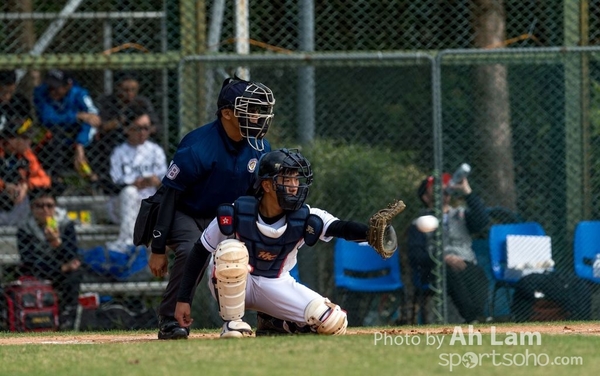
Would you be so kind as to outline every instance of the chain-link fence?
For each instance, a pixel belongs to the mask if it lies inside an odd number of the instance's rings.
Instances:
[[[63,313],[64,328],[155,328],[155,310],[167,280],[152,278],[145,266],[147,251],[130,245],[131,215],[161,177],[183,134],[214,119],[216,100],[223,79],[237,72],[268,85],[276,95],[275,120],[268,137],[273,147],[300,147],[312,163],[316,178],[308,202],[341,218],[362,221],[393,198],[403,199],[409,207],[395,222],[400,242],[402,293],[356,294],[336,287],[334,242],[300,250],[299,280],[348,309],[351,325],[505,320],[598,319],[597,287],[592,270],[596,252],[582,232],[596,223],[580,223],[598,218],[598,138],[596,50],[552,47],[596,45],[599,2],[449,1],[279,2],[185,1],[15,1],[0,4],[0,93],[3,155],[0,224],[0,255],[2,284],[13,304],[27,300],[28,279],[11,286],[19,277],[32,275],[55,282],[56,301],[32,303],[30,320],[49,326],[43,315],[55,309]],[[505,236],[496,241],[493,225],[538,222],[547,238],[531,237],[542,233],[515,232],[552,247],[540,248],[553,259],[553,273],[526,273],[545,270],[544,259],[514,259],[514,249],[507,253]],[[475,195],[444,195],[442,173],[452,173],[463,162],[473,167],[467,182]],[[203,281],[194,304],[197,327],[216,327],[222,324]],[[431,212],[441,220],[440,231],[426,234],[416,230],[412,221],[427,211],[422,195],[431,193]],[[473,243],[468,247],[469,234],[456,230],[443,235],[449,226],[459,226],[463,211],[454,211],[457,221],[444,220],[443,203],[446,197],[470,209],[463,215]],[[141,142],[147,138],[155,144],[141,157],[116,146]],[[84,310],[75,297],[88,293],[100,308]],[[466,264],[443,261],[448,252],[464,257]],[[18,324],[4,309],[4,323]],[[50,185],[53,196],[43,195]],[[123,189],[133,184],[142,190]]]
[[[553,315],[557,318],[584,319],[595,317],[597,308],[590,302],[595,301],[596,285],[590,282],[591,271],[594,254],[589,244],[580,249],[583,241],[575,242],[576,233],[582,236],[580,222],[598,217],[594,156],[595,152],[594,83],[595,50],[575,49],[569,52],[557,49],[514,49],[503,51],[446,51],[440,55],[442,99],[443,155],[442,169],[450,173],[464,161],[472,166],[469,182],[475,193],[480,196],[488,209],[489,225],[474,235],[474,247],[479,265],[486,271],[490,294],[485,316],[522,321],[547,318]],[[531,229],[519,224],[536,221],[541,228]],[[530,237],[508,239],[508,235],[521,235]],[[540,240],[539,235],[546,235],[550,239]]]

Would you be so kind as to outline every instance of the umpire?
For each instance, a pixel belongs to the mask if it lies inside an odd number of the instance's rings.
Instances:
[[[166,246],[175,251],[175,259],[169,274],[169,281],[159,308],[159,339],[187,339],[190,329],[180,327],[174,316],[179,286],[184,270],[187,256],[204,229],[216,215],[216,210],[219,204],[233,202],[239,197],[251,193],[254,171],[261,155],[271,150],[270,144],[264,138],[272,121],[275,100],[272,91],[262,83],[245,81],[235,77],[224,80],[217,102],[217,119],[188,133],[180,143],[162,183],[164,188],[157,221],[154,228],[149,266],[154,275],[160,277],[167,273],[168,265]],[[203,267],[195,286],[199,283],[203,276],[210,254],[206,251]],[[190,298],[190,303],[195,291],[195,287]]]

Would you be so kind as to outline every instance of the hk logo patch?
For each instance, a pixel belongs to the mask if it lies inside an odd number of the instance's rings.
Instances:
[[[231,225],[232,223],[232,216],[220,216],[219,219],[219,224],[222,225]]]

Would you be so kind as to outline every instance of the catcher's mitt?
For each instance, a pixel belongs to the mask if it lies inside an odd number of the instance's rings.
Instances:
[[[391,224],[392,219],[404,210],[406,206],[401,200],[396,200],[385,208],[378,211],[369,218],[369,229],[367,235],[367,241],[376,251],[384,259],[391,257],[397,248],[397,238],[395,230]]]

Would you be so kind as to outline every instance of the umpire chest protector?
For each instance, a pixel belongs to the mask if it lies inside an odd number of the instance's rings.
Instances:
[[[240,241],[244,242],[249,252],[249,263],[253,268],[252,274],[272,278],[277,278],[281,272],[284,261],[300,240],[304,239],[305,243],[310,246],[314,245],[318,240],[323,229],[323,222],[321,218],[311,213],[307,205],[303,205],[299,210],[286,213],[286,219],[287,227],[284,233],[278,238],[272,238],[261,233],[257,225],[258,215],[258,200],[251,196],[242,196],[233,205],[225,204],[218,207],[218,220],[220,231],[225,235],[231,235],[235,233]]]

